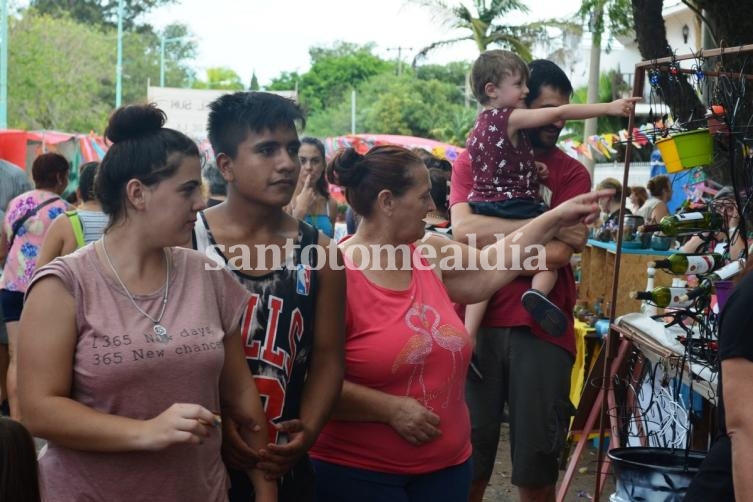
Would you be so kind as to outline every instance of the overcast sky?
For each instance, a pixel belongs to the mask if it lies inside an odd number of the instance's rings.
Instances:
[[[196,37],[199,53],[195,66],[201,79],[206,68],[221,66],[230,67],[238,73],[246,86],[254,70],[262,86],[284,71],[304,73],[310,67],[308,48],[314,46],[330,46],[337,40],[362,44],[374,41],[377,53],[384,58],[397,59],[399,49],[403,60],[409,64],[417,51],[433,42],[458,36],[433,17],[429,9],[404,0],[179,0],[176,4],[157,10],[145,19],[158,29],[173,22],[185,23]],[[511,17],[507,21],[513,23],[556,17],[561,18],[574,14],[580,4],[580,0],[529,0],[529,15]],[[463,43],[454,48],[436,51],[427,62],[444,63],[457,60],[472,60],[477,53],[473,43]]]

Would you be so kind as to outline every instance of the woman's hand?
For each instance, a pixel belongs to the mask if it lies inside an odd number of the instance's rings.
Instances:
[[[441,431],[438,427],[440,422],[439,416],[426,408],[413,398],[407,397],[396,397],[395,399],[391,417],[388,423],[399,435],[412,444],[417,445],[421,445],[429,442],[441,435]]]
[[[219,417],[199,404],[175,403],[155,418],[143,422],[144,429],[142,435],[145,450],[155,451],[163,449],[174,444],[183,443],[201,444],[205,438],[210,436],[219,425]]]
[[[224,462],[230,467],[240,470],[246,470],[255,468],[259,459],[259,452],[251,447],[242,437],[240,428],[245,426],[249,428],[252,433],[260,432],[261,428],[258,424],[252,424],[240,425],[232,418],[227,414],[223,412],[222,427],[222,457]]]
[[[256,467],[266,472],[267,478],[272,479],[280,478],[291,469],[313,444],[314,439],[311,432],[306,429],[301,419],[294,419],[274,424],[280,438],[286,438],[278,444],[269,443],[265,450],[260,451],[260,461]]]
[[[293,216],[299,219],[305,218],[310,211],[316,199],[316,193],[313,180],[310,174],[306,176],[306,178],[300,191],[295,198],[293,205]]]
[[[599,215],[600,210],[597,202],[601,199],[610,198],[616,191],[608,189],[588,193],[577,196],[558,206],[548,212],[553,213],[560,219],[559,224],[563,226],[569,226],[579,223],[583,223],[587,225],[593,222]]]

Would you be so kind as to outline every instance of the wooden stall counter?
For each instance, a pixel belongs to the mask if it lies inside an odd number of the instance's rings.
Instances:
[[[581,277],[578,296],[579,301],[585,301],[592,307],[599,298],[606,302],[611,300],[613,279],[615,264],[616,246],[615,242],[604,242],[589,239],[586,246],[581,255]],[[634,312],[640,312],[640,301],[629,298],[630,291],[640,291],[645,290],[647,278],[646,270],[648,262],[657,260],[670,255],[673,251],[659,251],[651,249],[630,249],[623,247],[621,257],[619,287],[616,304],[615,317]],[[671,285],[673,276],[662,271],[657,271],[655,278],[655,287]]]

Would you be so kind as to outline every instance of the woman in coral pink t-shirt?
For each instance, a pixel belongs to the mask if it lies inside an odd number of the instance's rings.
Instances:
[[[333,420],[324,428],[311,452],[316,471],[319,500],[357,501],[368,494],[371,501],[409,500],[467,500],[471,477],[470,423],[463,390],[471,352],[471,341],[451,302],[471,303],[483,300],[520,273],[511,269],[515,259],[522,261],[536,252],[532,245],[547,243],[559,227],[595,216],[597,194],[584,195],[540,216],[523,228],[515,243],[519,250],[514,258],[511,236],[482,251],[436,236],[424,237],[424,216],[435,208],[431,198],[428,172],[421,160],[408,150],[394,146],[373,147],[364,157],[350,148],[339,153],[327,169],[330,181],[346,188],[347,200],[362,220],[355,234],[342,244],[348,287],[346,310],[346,371],[342,394],[333,414]]]

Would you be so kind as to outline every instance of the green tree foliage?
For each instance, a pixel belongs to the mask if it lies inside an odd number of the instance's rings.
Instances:
[[[54,129],[86,132],[93,130],[101,131],[114,101],[108,101],[109,88],[114,78],[114,60],[115,50],[113,39],[103,32],[75,22],[65,16],[55,18],[28,10],[21,19],[11,18],[10,29],[8,83],[8,115],[10,127],[24,129]]]
[[[387,72],[370,78],[359,87],[357,93],[357,132],[406,135],[431,138],[459,145],[463,144],[475,117],[475,108],[464,108],[462,90],[459,86],[434,79],[420,79],[409,73],[399,77]],[[344,99],[334,107],[312,113],[308,119],[307,133],[321,137],[342,135],[350,132],[351,124],[350,99]]]
[[[123,104],[142,102],[146,99],[148,85],[159,86],[160,60],[160,37],[152,31],[144,32],[123,32],[123,71],[122,80]],[[185,63],[195,58],[196,46],[194,42],[187,38],[188,32],[184,25],[170,25],[166,29],[167,36],[178,38],[165,43],[165,82],[167,86],[178,87],[187,87],[195,78],[194,71]],[[116,35],[116,30],[111,29],[106,32],[106,44],[104,48],[108,55],[108,60],[105,66],[108,72],[105,81],[107,92],[104,100],[109,104],[115,102],[115,93]]]
[[[459,87],[464,87],[466,83],[466,79],[471,65],[467,62],[451,62],[445,65],[432,64],[428,65],[423,65],[415,69],[415,74],[417,78],[424,80],[436,80],[455,85]]]
[[[468,135],[477,117],[477,110],[475,106],[471,107],[461,106],[450,106],[447,118],[441,122],[430,132],[429,137],[448,143],[460,146],[465,146]]]
[[[599,79],[599,89],[598,102],[603,103],[611,102],[612,100],[617,99],[630,89],[630,85],[624,81],[619,70],[610,70],[609,72],[600,74]],[[597,124],[597,133],[615,133],[627,127],[628,123],[627,118],[610,116],[608,117],[599,117]],[[583,133],[583,125],[584,121],[567,121],[567,128],[575,134],[568,135],[582,139]],[[575,90],[572,100],[572,102],[580,104],[587,103],[587,87],[583,86]]]
[[[205,81],[199,80],[194,83],[193,88],[200,89],[213,89],[232,90],[237,91],[244,90],[244,86],[240,77],[234,70],[224,67],[207,68],[207,80]]]
[[[268,90],[280,91],[287,90],[292,90],[297,88],[302,76],[296,72],[282,72],[278,77],[274,78],[266,88]]]
[[[165,50],[164,54],[165,64],[165,85],[169,87],[189,87],[196,79],[196,71],[188,65],[197,57],[197,44],[187,26],[178,23],[166,26],[161,34],[165,37]],[[146,46],[145,50],[153,54],[153,50],[159,50],[160,44],[160,37],[146,31],[142,36]],[[159,70],[156,74],[149,76],[153,86],[157,84],[159,75]]]
[[[404,71],[402,75],[395,75],[395,63],[383,60],[372,53],[373,45],[360,46],[341,42],[331,47],[315,47],[310,50],[312,62],[310,70],[306,73],[284,72],[267,86],[267,90],[285,90],[298,89],[300,102],[308,110],[307,133],[318,137],[335,136],[351,133],[352,124],[351,93],[354,88],[357,92],[356,107],[356,132],[408,135],[431,138],[462,145],[475,117],[475,107],[466,109],[464,96],[465,80],[468,63],[458,62],[445,65],[428,65],[413,71]]]
[[[600,44],[602,36],[607,31],[609,35],[606,46],[607,51],[611,50],[611,43],[614,36],[624,35],[632,31],[633,26],[632,7],[631,0],[582,0],[578,15],[589,24],[589,30],[597,37]]]
[[[373,44],[361,45],[342,42],[336,42],[331,48],[323,47],[315,47],[310,49],[311,67],[309,71],[302,76],[298,86],[299,92],[299,99],[311,113],[325,109],[335,105],[342,100],[347,93],[361,83],[376,75],[391,71],[395,64],[385,61],[373,54]]]
[[[31,0],[30,6],[37,9],[41,13],[56,17],[67,14],[73,19],[84,24],[101,28],[114,28],[117,24],[118,0]],[[150,29],[144,26],[139,27],[136,22],[140,16],[158,7],[175,3],[176,0],[124,0],[124,12],[123,21],[124,29],[129,31],[135,28]]]
[[[253,91],[257,91],[261,88],[260,87],[255,71],[253,71],[248,90]]]
[[[321,138],[332,136],[339,136],[351,133],[351,113],[350,100],[347,102],[343,102],[324,110],[315,112],[307,116],[307,121],[305,134]],[[357,118],[357,132],[364,132],[360,126]]]
[[[123,103],[145,100],[147,84],[157,85],[159,81],[160,63],[160,36],[147,24],[138,24],[139,18],[144,14],[158,7],[173,3],[177,0],[124,0],[123,71]],[[31,0],[29,12],[34,11],[57,18],[66,17],[82,25],[106,34],[108,42],[102,46],[110,55],[105,66],[112,69],[112,76],[108,76],[104,83],[111,88],[103,99],[114,102],[115,89],[116,33],[118,0]],[[196,43],[190,39],[191,35],[185,25],[175,23],[165,27],[163,34],[167,40],[165,50],[165,79],[167,85],[178,87],[186,86],[195,79],[194,70],[189,67],[187,63],[196,57]]]
[[[462,100],[462,93],[456,86],[435,80],[422,80],[409,76],[394,79],[391,75],[381,75],[370,80],[362,86],[361,99],[367,105],[362,116],[362,124],[365,131],[392,134],[412,135],[422,137],[431,137],[438,124],[448,123],[451,115],[450,111],[453,106],[460,107]]]
[[[103,29],[75,21],[65,13],[55,18],[31,8],[22,11],[20,17],[11,19],[9,39],[9,103],[8,116],[11,127],[34,129],[54,129],[81,132],[92,130],[101,132],[115,101],[116,34],[114,29]],[[125,32],[123,40],[123,103],[141,102],[145,101],[148,82],[157,85],[159,79],[159,37],[151,31],[137,32]],[[183,86],[194,77],[192,71],[184,62],[195,57],[195,43],[182,38],[166,46],[166,80],[168,85]],[[188,33],[184,25],[171,25],[164,30],[168,37],[182,37]]]
[[[534,37],[543,34],[542,27],[534,25],[512,26],[504,22],[505,17],[513,12],[528,12],[527,6],[519,0],[472,0],[460,3],[450,2],[443,0],[414,0],[417,4],[427,7],[442,22],[450,27],[465,33],[459,37],[435,42],[420,50],[414,58],[414,65],[436,48],[454,45],[462,41],[473,41],[481,53],[493,45],[512,50],[528,61],[532,59],[530,50]]]

